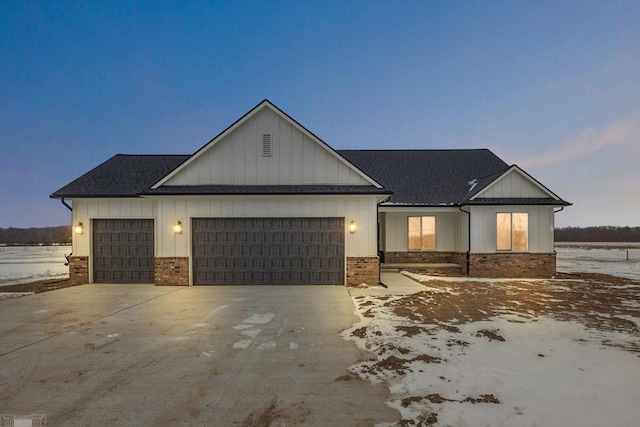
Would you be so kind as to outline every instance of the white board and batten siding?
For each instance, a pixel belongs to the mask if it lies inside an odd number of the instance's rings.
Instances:
[[[162,184],[168,186],[199,185],[301,185],[320,184],[371,185],[371,182],[367,180],[309,134],[301,130],[288,119],[269,107],[264,107],[234,129],[196,155],[193,161],[177,172]],[[272,155],[263,155],[263,135],[271,135]]]
[[[540,206],[526,205],[524,206],[476,206],[470,207],[471,215],[471,253],[496,253],[497,213],[528,213],[528,253],[552,253],[554,249],[554,206]],[[513,168],[473,198],[479,200],[486,198],[557,198],[554,194],[549,192],[523,173],[519,171],[517,167]]]
[[[471,216],[471,253],[496,253],[497,213],[528,213],[528,253],[554,253],[554,208],[549,206],[470,206]]]
[[[73,234],[72,243],[72,251],[75,256],[90,256],[91,247],[92,219],[155,219],[157,216],[157,204],[152,200],[137,198],[106,198],[104,199],[73,199],[72,224],[77,224],[82,221],[84,230],[82,235]]]
[[[485,189],[476,196],[475,199],[490,198],[549,198],[551,195],[515,169],[513,169]]]
[[[466,214],[458,211],[444,211],[441,209],[424,209],[414,208],[411,210],[393,211],[387,210],[384,215],[384,221],[385,225],[384,230],[384,244],[382,249],[389,252],[402,252],[408,250],[408,218],[411,216],[434,216],[436,229],[436,246],[435,251],[440,252],[457,252],[466,251],[467,245],[467,235],[466,229],[467,219]]]
[[[231,196],[201,197],[166,197],[158,200],[158,217],[157,224],[164,224],[161,228],[156,227],[156,257],[185,257],[191,254],[191,218],[230,218],[295,217],[340,217],[345,219],[345,226],[353,219],[357,225],[357,233],[351,234],[345,230],[345,253],[347,257],[373,257],[377,256],[377,232],[376,198],[371,196]],[[183,234],[175,235],[172,228],[176,221],[181,221],[183,225]]]

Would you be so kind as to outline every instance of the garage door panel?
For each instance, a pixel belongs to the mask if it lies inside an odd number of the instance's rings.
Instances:
[[[155,266],[154,257],[154,231],[153,220],[106,219],[102,220],[93,220],[93,257],[94,283],[153,283]]]
[[[195,284],[222,284],[226,283],[245,284],[344,284],[344,218],[206,218],[193,220],[193,275]]]

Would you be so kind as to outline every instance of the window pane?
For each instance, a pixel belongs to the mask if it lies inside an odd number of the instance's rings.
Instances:
[[[528,250],[528,213],[513,213],[513,250],[524,251]]]
[[[511,250],[511,213],[497,213],[497,250]]]
[[[435,249],[435,217],[431,216],[422,217],[422,249]]]
[[[408,222],[408,249],[421,249],[421,244],[420,227],[421,223],[420,221],[420,217],[409,217]]]

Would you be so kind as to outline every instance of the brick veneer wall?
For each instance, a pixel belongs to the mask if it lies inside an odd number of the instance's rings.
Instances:
[[[156,286],[189,286],[189,257],[157,257],[155,260],[155,282]]]
[[[347,257],[347,269],[346,273],[347,279],[347,286],[356,286],[365,283],[371,285],[377,285],[379,282],[379,266],[380,262],[378,257]]]
[[[498,253],[476,254],[471,253],[470,256],[470,268],[469,275],[475,277],[529,278],[550,278],[556,274],[556,253]]]
[[[466,264],[466,253],[450,252],[422,251],[406,251],[404,252],[384,252],[383,256],[384,262],[389,264],[430,263],[439,263]]]
[[[85,284],[89,283],[89,267],[88,256],[73,256],[69,258],[69,279],[71,285],[76,285]]]

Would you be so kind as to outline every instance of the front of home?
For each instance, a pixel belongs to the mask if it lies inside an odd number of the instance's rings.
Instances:
[[[67,200],[72,200],[73,253],[70,259],[70,280],[75,283],[153,283],[160,285],[255,284],[378,284],[381,263],[400,265],[454,264],[466,275],[498,277],[550,277],[556,273],[553,233],[555,211],[569,205],[517,166],[509,166],[488,150],[356,150],[336,151],[266,99],[192,155],[117,155],[50,195],[68,205]]]

